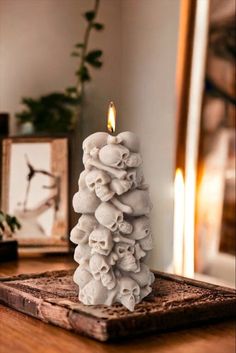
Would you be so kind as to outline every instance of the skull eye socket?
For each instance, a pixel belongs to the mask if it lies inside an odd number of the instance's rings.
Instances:
[[[102,184],[102,179],[100,178],[99,177],[96,181],[97,184]]]
[[[125,251],[125,249],[123,248],[119,248],[118,250],[119,254],[123,254]]]
[[[129,154],[126,152],[125,151],[122,155],[122,158],[123,160],[128,158]]]
[[[145,230],[145,234],[148,235],[149,233],[149,229],[148,228]]]
[[[90,183],[89,186],[91,189],[94,189],[95,185],[95,183]]]
[[[131,246],[128,246],[127,250],[128,252],[132,252],[132,250]]]
[[[116,223],[113,223],[110,227],[111,232],[112,231],[115,231],[117,227]]]
[[[102,266],[101,268],[101,272],[106,272],[107,271],[107,267],[106,266]]]
[[[122,291],[122,294],[127,295],[125,294],[129,294],[130,291],[126,288],[125,287]]]
[[[106,241],[100,241],[100,245],[103,247],[104,247],[106,243],[104,242]]]
[[[128,178],[129,181],[134,181],[135,179],[135,173],[130,173],[127,178]]]
[[[90,241],[91,244],[96,244],[98,242],[92,239]]]
[[[141,292],[140,291],[139,287],[135,287],[133,290],[133,294],[136,295],[137,295]]]

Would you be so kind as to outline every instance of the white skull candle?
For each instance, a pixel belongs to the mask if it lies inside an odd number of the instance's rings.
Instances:
[[[71,241],[77,245],[74,255],[74,259],[79,265],[73,276],[74,282],[79,286],[79,300],[86,305],[96,305],[100,304],[109,305],[118,302],[131,311],[135,310],[135,305],[151,292],[151,285],[155,277],[144,262],[147,254],[152,249],[152,239],[149,218],[151,207],[148,190],[145,184],[141,166],[142,161],[140,153],[139,140],[136,135],[131,132],[123,132],[115,136],[102,132],[98,132],[87,137],[83,143],[83,161],[85,169],[80,175],[78,183],[79,188],[73,199],[74,211],[81,214],[76,226],[71,230]],[[110,111],[111,115],[114,107]]]

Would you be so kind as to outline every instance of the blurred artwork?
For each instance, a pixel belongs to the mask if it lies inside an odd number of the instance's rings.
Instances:
[[[4,159],[3,163],[4,175],[2,195],[3,207],[10,213],[16,216],[21,224],[21,229],[15,234],[18,240],[20,245],[26,247],[59,247],[67,246],[68,220],[68,201],[67,138],[61,138],[49,139],[45,138],[14,138],[3,140]]]
[[[224,7],[225,1],[211,0],[209,32],[207,55],[205,83],[201,122],[198,180],[197,209],[197,218],[196,231],[197,239],[196,243],[197,271],[216,276],[220,275],[220,269],[217,270],[217,263],[225,273],[229,267],[220,266],[219,254],[223,258],[234,262],[236,247],[236,236],[235,232],[236,220],[235,207],[236,203],[235,148],[235,127],[236,87],[235,83],[236,43],[235,4],[232,0],[227,1],[227,8]],[[223,278],[226,275],[222,273]]]

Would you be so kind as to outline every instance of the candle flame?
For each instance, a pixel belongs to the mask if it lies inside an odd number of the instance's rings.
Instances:
[[[110,102],[108,112],[108,116],[107,125],[108,131],[112,133],[115,132],[116,118],[116,111],[115,106],[113,102]]]
[[[185,210],[184,233],[184,276],[188,277],[193,278],[194,274],[194,240],[195,230],[194,226],[195,222],[195,196],[196,188],[195,184],[196,180],[196,172],[194,167],[189,163],[191,165],[187,165],[186,173],[185,192]]]
[[[181,275],[183,274],[184,248],[184,222],[185,216],[184,218],[185,208],[184,206],[185,202],[185,188],[183,175],[182,170],[178,168],[176,171],[174,185],[174,231],[173,254],[173,269],[176,274]]]

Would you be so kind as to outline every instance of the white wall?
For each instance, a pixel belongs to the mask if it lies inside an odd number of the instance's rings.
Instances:
[[[172,200],[174,141],[175,97],[175,70],[180,0],[101,0],[99,18],[106,26],[104,32],[93,33],[90,46],[104,49],[104,68],[93,73],[93,82],[88,85],[85,115],[87,133],[105,129],[107,105],[110,100],[116,101],[118,113],[118,130],[132,130],[138,134],[142,142],[142,150],[146,180],[150,184],[151,196],[153,204],[152,221],[154,248],[151,264],[154,268],[165,269],[171,261],[172,251]],[[74,81],[75,61],[69,55],[73,45],[81,39],[85,26],[80,14],[93,6],[93,0],[0,0],[0,111],[8,111],[13,115],[20,107],[19,103],[22,96],[36,96],[71,85]],[[12,131],[14,131],[14,123],[12,119]]]
[[[86,23],[80,14],[94,7],[94,1],[89,0],[0,0],[0,111],[7,111],[13,116],[21,108],[19,103],[23,95],[34,97],[70,86],[75,82],[74,72],[76,67],[76,59],[70,57],[73,45],[81,40],[84,33]],[[87,106],[85,118],[92,121],[94,131],[104,128],[105,122],[105,114],[110,97],[119,102],[120,59],[120,2],[116,0],[102,0],[98,19],[105,23],[106,29],[102,32],[93,32],[90,43],[91,47],[104,49],[104,69],[93,72],[93,80],[87,90]],[[12,118],[11,131],[15,132],[15,124]]]
[[[151,264],[153,268],[165,269],[171,263],[173,230],[173,201],[172,197],[174,154],[175,110],[175,71],[180,0],[122,0],[122,50],[121,109],[120,113],[121,119],[121,130],[131,130],[137,133],[141,138],[145,177],[150,186],[150,193],[153,204],[152,219],[152,224],[154,244],[154,249],[152,253]]]

